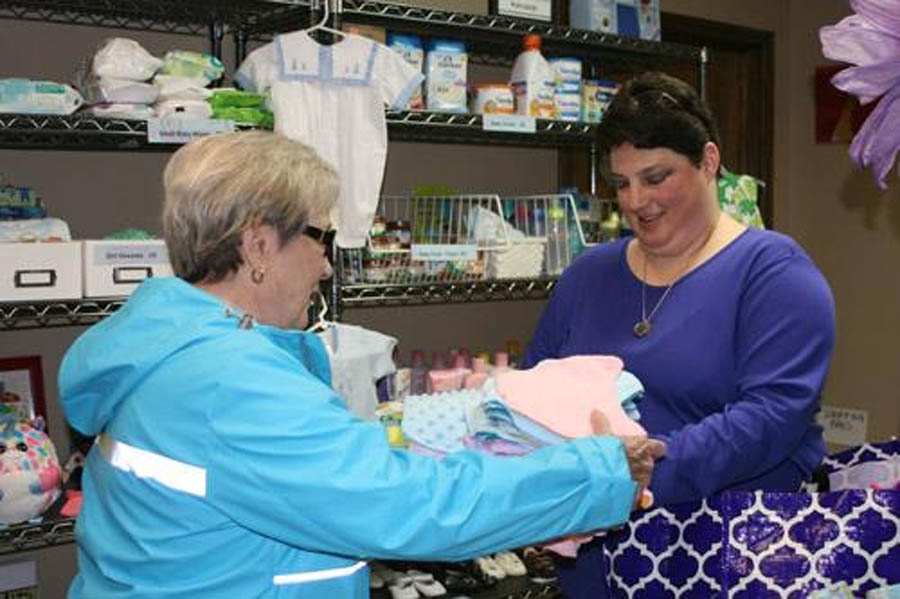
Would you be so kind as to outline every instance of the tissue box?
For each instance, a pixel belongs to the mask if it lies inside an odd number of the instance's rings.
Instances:
[[[0,243],[0,301],[20,301],[74,299],[80,298],[82,282],[81,246],[80,242],[48,242],[46,243]]]
[[[84,297],[105,297],[128,296],[144,280],[152,277],[169,276],[173,275],[164,240],[87,240],[83,242],[84,290]]]

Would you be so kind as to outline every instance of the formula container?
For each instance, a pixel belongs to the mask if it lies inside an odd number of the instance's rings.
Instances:
[[[430,42],[426,60],[426,101],[427,109],[431,111],[466,113],[467,87],[467,56],[464,44],[460,41],[435,39]]]
[[[388,32],[386,45],[396,52],[419,73],[423,71],[424,57],[424,52],[422,42],[418,36],[406,34],[401,34],[393,32]],[[422,85],[418,85],[413,92],[408,103],[407,108],[413,110],[421,110],[425,108]]]
[[[570,0],[569,4],[570,26],[574,28],[616,34],[618,30],[617,25],[617,0]]]
[[[582,86],[582,94],[581,115],[583,121],[591,123],[599,123],[602,119],[604,113],[618,90],[619,86],[616,82],[610,80],[599,79],[595,80],[584,80]]]
[[[508,84],[494,84],[483,84],[476,86],[476,90],[473,105],[473,112],[476,114],[513,114],[515,110],[514,97],[512,89]]]

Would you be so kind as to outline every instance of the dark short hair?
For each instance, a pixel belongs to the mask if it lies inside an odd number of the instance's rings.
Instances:
[[[677,78],[658,72],[647,72],[629,80],[615,96],[598,127],[598,135],[601,163],[608,166],[610,151],[626,142],[640,149],[667,148],[685,156],[697,167],[701,164],[705,143],[712,142],[719,146],[718,133],[714,118],[708,106],[699,96],[692,86]]]

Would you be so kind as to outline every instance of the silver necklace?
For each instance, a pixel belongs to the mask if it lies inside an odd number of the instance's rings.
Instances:
[[[644,262],[643,277],[641,282],[642,286],[641,299],[641,319],[634,325],[633,330],[634,335],[639,338],[643,338],[651,332],[652,326],[651,320],[662,304],[678,279],[677,277],[672,282],[668,284],[664,292],[651,311],[649,315],[646,312],[646,293],[647,263],[645,258]]]
[[[696,256],[700,254],[709,242],[721,217],[721,213],[713,224],[706,236],[705,240],[698,250],[694,253],[679,273],[666,287],[662,295],[648,315],[646,312],[646,298],[647,258],[645,254],[643,257],[643,277],[641,283],[642,287],[641,292],[641,318],[633,327],[633,333],[638,338],[642,338],[648,335],[652,329],[652,324],[651,320],[669,294],[673,287],[688,270],[694,261]]]

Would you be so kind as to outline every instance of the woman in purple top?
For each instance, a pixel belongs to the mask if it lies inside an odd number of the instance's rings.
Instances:
[[[814,421],[834,344],[834,305],[827,282],[800,246],[784,234],[747,228],[720,211],[717,190],[720,156],[717,131],[710,111],[689,84],[660,73],[646,73],[629,82],[615,98],[598,130],[604,171],[636,236],[586,251],[563,274],[541,318],[523,365],[528,368],[541,360],[582,354],[617,354],[646,387],[640,406],[643,427],[668,445],[667,455],[657,464],[651,487],[658,503],[667,504],[699,499],[726,489],[796,490],[825,455],[821,429]],[[582,548],[578,559],[558,563],[562,585],[569,597],[594,599],[606,596],[601,547],[597,543]]]

